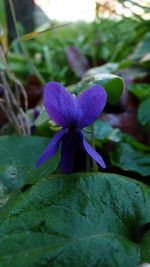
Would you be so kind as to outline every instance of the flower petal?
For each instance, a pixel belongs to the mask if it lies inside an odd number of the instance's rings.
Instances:
[[[78,133],[79,132],[72,132],[74,133],[69,132],[69,133],[65,135],[62,139],[61,155],[61,159],[60,166],[62,172],[67,174],[71,173],[73,165],[74,157],[74,155],[77,149],[80,144],[80,137]]]
[[[44,90],[44,105],[47,112],[51,119],[55,121],[58,124],[65,128],[69,127],[70,123],[76,122],[78,115],[77,102],[75,97],[68,92],[66,90],[60,83],[55,82],[51,82],[46,85],[46,86]]]
[[[82,128],[90,124],[95,121],[103,110],[106,103],[107,98],[107,94],[105,90],[102,86],[98,85],[95,85],[90,88],[86,90],[81,94],[79,96],[77,99],[79,107],[79,112],[80,110],[78,121],[78,128]]]
[[[42,164],[48,159],[55,155],[55,153],[56,153],[59,146],[60,141],[63,136],[68,132],[68,129],[64,129],[64,130],[59,131],[52,139],[51,141],[41,156],[36,163],[36,167],[38,168]]]
[[[80,134],[82,142],[82,146],[85,151],[99,164],[102,168],[106,168],[105,162],[104,162],[102,158],[93,148],[86,140],[84,137],[82,132],[80,131],[78,131]]]

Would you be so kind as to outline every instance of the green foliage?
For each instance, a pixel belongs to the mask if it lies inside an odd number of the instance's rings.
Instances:
[[[148,97],[150,96],[150,85],[147,83],[132,83],[134,84],[129,84],[129,87],[128,88],[131,93],[136,96],[139,100],[143,100]]]
[[[29,73],[28,66],[26,58],[22,55],[20,54],[8,53],[8,60],[10,64],[9,63],[10,68],[13,72],[18,73],[21,78],[23,75],[27,75]]]
[[[61,127],[57,125],[51,120],[50,119],[47,113],[43,107],[42,107],[39,115],[35,121],[34,122],[35,129],[34,131],[34,135],[36,135],[46,137],[52,137],[56,131],[57,131],[61,129]]]
[[[116,166],[123,170],[124,171],[130,171],[141,174],[141,175],[145,176],[150,175],[150,148],[142,143],[140,143],[137,139],[130,135],[126,133],[123,133],[120,129],[116,128],[113,128],[108,122],[100,121],[102,120],[98,120],[93,124],[94,136],[94,142],[97,148],[100,149],[104,148],[105,153],[106,153],[104,144],[111,144],[111,146],[108,146],[110,151],[109,152],[109,156],[107,153],[106,159],[109,164],[106,164],[108,168],[111,162],[111,166]],[[93,137],[92,138],[91,132],[92,130],[90,126],[85,129],[85,135],[89,142],[91,142]],[[113,149],[112,151],[112,143],[114,148],[115,145],[115,150]]]
[[[7,46],[7,27],[6,16],[5,7],[5,3],[4,1],[6,0],[1,0],[0,3],[0,42],[5,50],[6,50]]]
[[[83,267],[92,266],[114,267],[119,266],[136,267],[142,262],[150,261],[150,255],[149,251],[150,241],[150,236],[143,237],[141,243],[137,243],[137,235],[139,227],[150,221],[149,204],[150,206],[150,189],[142,184],[115,174],[93,173],[81,174],[83,173],[66,176],[61,175],[49,177],[49,179],[43,179],[26,191],[13,197],[1,211],[0,230],[0,256],[1,266],[6,267],[32,267],[36,266],[40,267],[57,266],[79,266]]]
[[[56,28],[52,26],[50,31],[50,27],[41,32],[34,32],[27,35],[27,38],[22,38],[18,41],[23,44],[25,52],[23,55],[25,61],[24,68],[27,67],[28,74],[38,73],[40,80],[46,81],[55,80],[63,82],[66,86],[77,82],[78,80],[75,74],[68,64],[65,52],[66,47],[73,45],[80,49],[82,54],[90,60],[91,67],[100,66],[107,62],[110,64],[119,64],[119,68],[124,68],[129,61],[128,57],[134,50],[136,45],[142,40],[149,29],[149,24],[142,21],[135,20],[130,18],[124,18],[120,21],[117,21],[109,19],[102,19],[99,21],[91,23],[77,22],[79,23],[71,23],[62,27]],[[16,45],[17,41],[14,41],[11,46],[14,56],[22,55],[22,51],[16,50]],[[18,67],[11,63],[12,60],[10,56],[9,62],[19,78],[21,74]],[[115,65],[111,65],[115,73]],[[110,65],[107,67],[107,71],[110,70]],[[101,69],[102,73],[104,73],[104,69]],[[30,40],[30,38],[37,37],[34,39]],[[58,26],[57,22],[54,26]]]
[[[150,175],[150,153],[145,151],[141,151],[134,148],[130,145],[126,143],[121,143],[119,144],[118,144],[115,151],[110,153],[111,157],[111,163],[115,166],[116,166],[125,171],[131,171],[137,173],[138,173],[143,176],[147,176]]]
[[[6,69],[4,64],[2,64],[4,63],[0,61],[0,71],[5,71],[5,69]]]
[[[149,147],[146,145],[138,141],[134,136],[124,133],[122,133],[122,142],[126,143],[130,145],[135,149],[139,151],[146,152],[150,151],[150,147]]]
[[[126,143],[132,146],[134,149],[145,152],[150,150],[147,146],[142,143],[140,143],[137,139],[130,135],[126,133],[124,133],[118,128],[114,128],[111,126],[109,122],[104,121],[100,120],[96,120],[93,124],[94,136],[94,141],[96,145],[96,146],[101,147],[103,144],[104,143],[112,142],[117,143],[121,142]],[[90,126],[85,129],[86,138],[90,141],[91,141],[91,126]]]
[[[143,58],[141,57],[143,57],[148,53],[150,52],[150,34],[148,31],[143,38],[143,39],[139,44],[135,51],[134,52],[132,56],[133,59],[138,60]]]
[[[116,129],[111,126],[108,122],[100,121],[102,120],[97,120],[97,121],[93,123],[94,135],[94,140],[96,145],[99,146],[101,146],[103,142],[104,143],[109,141],[118,142],[122,140],[122,135],[123,135],[120,130],[116,128]],[[85,129],[86,136],[89,141],[91,140],[91,128],[90,126]]]
[[[139,106],[138,111],[138,118],[139,122],[143,125],[150,125],[150,97],[148,98],[143,101],[142,102]]]
[[[11,191],[26,184],[31,184],[42,177],[46,177],[50,173],[54,172],[58,165],[59,158],[58,154],[46,163],[39,169],[35,169],[35,164],[41,154],[47,145],[50,140],[49,138],[35,137],[27,137],[9,136],[5,136],[0,138],[0,151],[1,155],[0,160],[0,181],[2,185],[9,191]]]
[[[34,124],[36,128],[34,132],[34,134],[41,136],[44,136],[49,137],[50,135],[50,126],[49,122],[50,120],[47,113],[46,112],[43,108],[42,108],[40,112],[40,114],[35,121]]]

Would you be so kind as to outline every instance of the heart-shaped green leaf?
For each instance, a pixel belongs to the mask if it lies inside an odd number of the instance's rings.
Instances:
[[[113,165],[118,167],[126,171],[132,171],[141,174],[142,176],[146,176],[150,175],[150,155],[149,151],[147,152],[141,151],[134,148],[128,144],[126,143],[120,143],[122,144],[118,144],[116,150],[113,152],[111,152],[111,162]]]
[[[109,267],[120,267],[124,266],[131,267],[137,267],[141,262],[150,261],[150,236],[145,237],[140,236],[141,243],[138,243],[139,237],[139,228],[150,220],[150,189],[141,183],[115,174],[93,173],[89,174],[77,174],[66,176],[60,175],[41,180],[25,192],[11,199],[1,211],[0,230],[0,258],[1,266],[6,267],[49,267],[71,267],[69,266],[92,267],[98,266]]]

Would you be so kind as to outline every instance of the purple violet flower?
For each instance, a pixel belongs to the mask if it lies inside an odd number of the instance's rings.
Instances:
[[[99,85],[95,85],[90,88],[86,90],[77,97],[74,96],[65,89],[60,83],[54,82],[50,82],[45,86],[44,93],[44,105],[47,112],[50,118],[56,123],[63,128],[54,136],[49,144],[37,162],[35,167],[38,167],[42,164],[48,159],[55,155],[55,154],[61,144],[61,158],[60,167],[63,173],[67,174],[71,173],[73,164],[74,156],[76,150],[80,146],[103,168],[107,168],[102,158],[92,147],[86,140],[81,130],[83,128],[94,122],[99,116],[103,109],[106,103],[107,96],[106,92],[103,87]]]

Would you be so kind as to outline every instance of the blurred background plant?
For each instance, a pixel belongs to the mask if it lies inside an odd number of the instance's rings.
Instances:
[[[80,7],[80,1],[70,2],[64,0],[56,6],[56,1],[37,1],[0,0],[0,44],[1,48],[0,59],[0,107],[1,111],[0,120],[0,134],[15,134],[24,135],[53,136],[56,127],[49,122],[42,105],[43,85],[49,81],[60,81],[74,93],[79,93],[92,81],[103,83],[109,91],[109,102],[96,127],[95,140],[97,147],[104,148],[110,169],[117,168],[125,169],[122,165],[115,162],[116,156],[108,151],[119,151],[118,161],[120,160],[124,149],[135,149],[134,153],[138,152],[147,153],[150,142],[149,137],[149,131],[150,117],[149,113],[150,93],[149,83],[150,79],[149,69],[150,65],[150,8],[149,1],[118,0],[84,1]],[[114,77],[109,74],[120,75],[125,82],[125,89],[120,101],[116,105],[115,92],[120,89]],[[108,125],[110,130],[109,135],[107,131]],[[119,144],[129,145],[124,147]],[[74,10],[80,10],[79,14]]]

